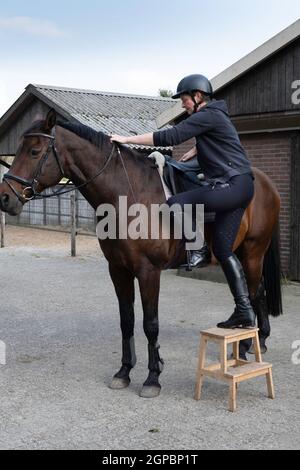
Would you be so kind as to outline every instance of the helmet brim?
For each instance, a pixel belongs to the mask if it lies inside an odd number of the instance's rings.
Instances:
[[[175,94],[170,98],[174,99],[178,99],[183,95],[188,95],[192,96],[192,91],[190,90],[183,90],[178,93]],[[212,97],[213,95],[213,93],[210,93],[199,90],[199,91],[208,95]]]
[[[186,94],[190,95],[191,92],[188,90],[184,90],[180,91],[180,92],[173,95],[172,98],[173,99],[179,99],[182,95]]]

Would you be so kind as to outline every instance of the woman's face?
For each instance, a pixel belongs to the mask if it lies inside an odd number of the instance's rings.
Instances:
[[[195,104],[190,95],[186,94],[182,95],[181,96],[182,107],[186,110],[189,115],[193,114],[194,110],[194,106]],[[199,106],[203,106],[199,103],[201,103],[203,97],[200,91],[196,91],[194,96],[195,100],[199,105]]]
[[[194,103],[190,95],[184,94],[186,95],[181,95],[182,108],[184,108],[189,115],[193,114],[194,108]]]

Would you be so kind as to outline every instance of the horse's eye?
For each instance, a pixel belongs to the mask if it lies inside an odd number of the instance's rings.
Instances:
[[[39,149],[32,149],[31,152],[32,156],[36,156],[39,155],[40,151]]]

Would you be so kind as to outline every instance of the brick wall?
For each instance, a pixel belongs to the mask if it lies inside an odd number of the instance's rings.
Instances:
[[[266,134],[246,135],[241,136],[241,141],[251,161],[251,165],[257,167],[266,173],[272,180],[275,184],[279,192],[281,199],[280,226],[281,238],[281,253],[282,269],[285,274],[288,274],[289,268],[290,246],[290,175],[291,141],[291,137],[289,133],[270,133]]]
[[[290,179],[291,135],[288,133],[279,132],[281,133],[241,135],[241,141],[249,157],[252,166],[257,167],[266,173],[274,182],[280,194],[281,200],[280,228],[281,234],[281,253],[282,269],[285,274],[288,274],[289,268],[290,246]],[[177,159],[194,145],[193,139],[174,148],[173,157]]]

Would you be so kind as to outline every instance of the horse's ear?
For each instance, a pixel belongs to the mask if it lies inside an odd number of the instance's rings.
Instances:
[[[54,126],[55,126],[56,122],[57,115],[55,110],[53,109],[54,108],[50,109],[46,117],[45,122],[45,131],[47,132],[51,131]]]

